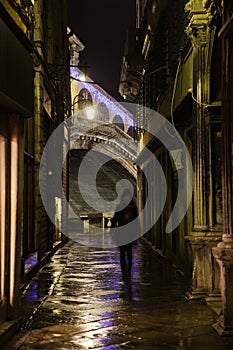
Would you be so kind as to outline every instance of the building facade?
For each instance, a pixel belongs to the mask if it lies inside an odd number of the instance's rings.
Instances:
[[[56,242],[63,239],[61,235],[50,222],[43,208],[40,197],[39,178],[40,159],[45,145],[54,128],[62,122],[70,112],[69,57],[67,30],[66,1],[40,0],[31,1],[11,0],[0,0],[1,57],[0,78],[0,163],[1,168],[0,191],[1,195],[0,208],[0,302],[0,321],[14,319],[18,315],[20,300],[20,288],[32,275],[34,269],[38,268],[47,254],[53,250]],[[68,177],[64,168],[64,180]],[[65,180],[63,187],[67,188]]]
[[[193,198],[185,217],[177,228],[170,234],[165,234],[166,225],[174,207],[179,186],[178,179],[178,169],[172,164],[168,150],[145,130],[150,130],[151,118],[140,110],[137,117],[138,137],[139,141],[150,149],[159,161],[165,173],[167,184],[167,200],[163,213],[147,234],[147,238],[159,249],[167,255],[190,276],[190,289],[187,294],[190,299],[204,298],[208,301],[220,301],[221,290],[230,277],[224,275],[226,261],[216,247],[222,244],[222,233],[227,234],[226,239],[231,241],[232,215],[232,103],[229,99],[232,83],[231,59],[232,21],[232,5],[230,1],[193,0],[185,1],[136,0],[137,16],[135,30],[129,34],[122,66],[121,82],[119,91],[127,99],[157,111],[171,122],[179,132],[191,156],[193,167]],[[147,199],[147,186],[143,173],[144,163],[138,175],[139,207],[143,207]],[[233,305],[228,304],[223,307],[225,311],[220,329],[232,328],[233,316],[228,314]],[[154,198],[160,189],[156,185],[156,173],[153,182]],[[151,203],[151,216],[155,215],[157,209],[155,203]],[[184,167],[186,160],[180,154],[180,160]],[[232,284],[227,293],[233,292]],[[223,304],[227,296],[223,295]],[[186,200],[184,187],[184,201]],[[232,251],[228,250],[230,257]]]
[[[1,295],[0,299],[1,321],[7,318],[13,318],[18,307],[19,297],[21,251],[21,240],[22,234],[21,230],[23,223],[23,198],[21,194],[23,186],[24,158],[24,128],[25,118],[33,117],[33,61],[32,57],[33,47],[31,41],[33,36],[32,27],[32,13],[30,8],[21,9],[17,2],[0,1],[1,13],[1,85],[0,89],[1,97],[1,125],[0,134],[1,141],[0,145],[1,149],[1,179],[0,183],[1,195],[1,238],[0,242],[1,248]]]

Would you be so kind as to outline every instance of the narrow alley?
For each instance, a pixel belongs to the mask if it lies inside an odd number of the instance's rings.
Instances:
[[[52,0],[0,0],[0,258],[0,350],[71,349],[233,350],[233,51],[233,0],[123,0],[102,1]]]
[[[211,308],[202,302],[190,302],[185,299],[185,293],[188,287],[185,278],[161,256],[152,249],[150,245],[141,239],[134,247],[133,269],[131,281],[123,279],[119,261],[119,253],[117,249],[103,251],[70,242],[62,248],[52,257],[51,262],[44,266],[33,279],[23,295],[23,305],[25,316],[21,330],[4,349],[10,350],[49,349],[63,350],[68,349],[157,349],[161,350],[184,349],[205,349],[218,350],[233,348],[233,339],[219,337],[212,328],[216,315]]]

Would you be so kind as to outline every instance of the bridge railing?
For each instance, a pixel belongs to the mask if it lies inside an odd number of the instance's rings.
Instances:
[[[94,120],[90,121],[85,118],[79,117],[75,117],[73,126],[71,129],[71,134],[70,138],[71,144],[71,149],[77,140],[89,140],[98,143],[102,143],[114,148],[118,153],[127,157],[132,160],[136,159],[138,152],[138,145],[136,141],[129,135],[122,130],[115,124],[105,124],[98,120]]]

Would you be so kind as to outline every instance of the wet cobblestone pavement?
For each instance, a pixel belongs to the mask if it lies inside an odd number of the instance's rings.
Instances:
[[[25,317],[22,330],[3,348],[9,350],[54,349],[58,350],[73,349],[144,349],[158,350],[195,349],[216,350],[233,348],[233,339],[219,337],[211,327],[217,315],[206,305],[200,302],[188,302],[184,296],[187,287],[183,279],[169,264],[141,240],[134,246],[134,257],[131,281],[123,280],[119,260],[119,250],[103,251],[70,243],[58,251],[51,260],[35,277],[24,294],[23,303]]]

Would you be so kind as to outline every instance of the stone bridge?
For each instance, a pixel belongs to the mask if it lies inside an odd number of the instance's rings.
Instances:
[[[88,121],[84,118],[76,116],[73,119],[74,124],[71,129],[70,146],[70,170],[70,196],[69,201],[75,213],[80,217],[85,217],[84,222],[84,226],[88,222],[88,230],[94,225],[101,226],[106,224],[112,213],[102,213],[95,211],[89,203],[95,202],[92,189],[90,185],[93,183],[92,172],[99,168],[98,174],[95,179],[97,190],[101,197],[107,201],[115,200],[117,196],[116,190],[116,186],[119,181],[123,179],[129,180],[133,186],[136,194],[136,183],[137,169],[135,163],[137,152],[137,143],[135,143],[133,138],[116,125],[112,124],[104,124],[99,121]],[[95,153],[93,158],[87,160],[89,161],[84,177],[79,178],[79,174],[80,166],[85,158],[87,159],[89,150]],[[88,201],[84,199],[80,190],[80,181],[85,188],[85,197]]]
[[[132,137],[127,134],[119,127],[115,124],[105,124],[102,122],[97,120],[93,121],[89,121],[82,117],[78,115],[73,116],[73,126],[71,129],[70,150],[88,150],[92,149],[98,152],[103,153],[111,159],[114,159],[118,162],[136,179],[137,173],[135,162],[137,155],[137,144]]]
[[[106,123],[114,124],[127,133],[132,136],[134,130],[135,122],[134,117],[122,104],[118,102],[102,88],[80,70],[77,68],[71,68],[71,86],[72,108],[72,114],[74,115],[79,112],[82,111],[90,121],[92,119],[100,120]]]
[[[70,196],[69,201],[75,213],[80,217],[87,217],[94,220],[94,224],[103,224],[106,217],[106,213],[101,213],[96,210],[89,204],[95,202],[92,185],[95,181],[96,188],[101,197],[107,201],[114,201],[117,197],[116,186],[119,180],[126,179],[130,181],[134,188],[136,197],[136,185],[137,169],[135,163],[137,155],[137,144],[134,139],[135,127],[134,116],[111,96],[88,77],[84,75],[78,68],[71,69],[72,118],[72,126],[70,130]],[[84,160],[88,162],[83,178],[79,177],[81,168]],[[85,191],[85,197],[84,199],[81,189],[84,185]],[[97,170],[96,177],[93,181],[93,174]],[[90,153],[95,155],[90,159],[88,158]]]

